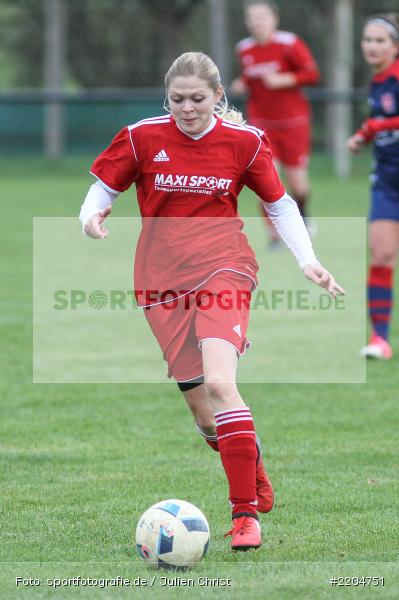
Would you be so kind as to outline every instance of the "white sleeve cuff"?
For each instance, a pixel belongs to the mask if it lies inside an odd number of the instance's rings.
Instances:
[[[318,262],[313,249],[309,235],[296,203],[287,193],[278,200],[272,203],[262,202],[265,210],[282,239],[295,256],[302,270],[308,264]]]
[[[119,195],[117,192],[111,192],[109,188],[107,189],[98,181],[90,187],[84,202],[81,208],[79,216],[84,231],[85,225],[89,218],[105,209],[108,206],[113,204]]]

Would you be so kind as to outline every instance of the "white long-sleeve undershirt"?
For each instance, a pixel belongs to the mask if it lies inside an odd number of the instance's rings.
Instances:
[[[113,204],[119,195],[119,193],[115,191],[111,191],[111,189],[107,187],[99,180],[90,187],[80,211],[79,218],[82,224],[83,230],[87,221],[93,216],[104,210],[108,206]]]
[[[301,268],[308,264],[318,262],[314,252],[310,238],[295,201],[286,193],[281,199],[271,203],[263,202],[263,205],[269,217],[282,239],[295,256]],[[113,204],[118,197],[119,193],[109,188],[99,180],[90,187],[81,209],[79,217],[83,227],[83,230],[88,219],[102,211],[108,206]]]
[[[297,204],[287,193],[274,203],[263,202],[263,206],[277,231],[284,242],[295,256],[302,270],[307,264],[314,263],[319,263],[315,255],[309,235],[297,205]]]

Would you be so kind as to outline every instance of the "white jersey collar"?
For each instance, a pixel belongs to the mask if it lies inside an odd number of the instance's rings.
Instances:
[[[198,134],[194,135],[191,135],[182,130],[176,122],[176,125],[180,131],[186,135],[188,137],[195,140],[199,140],[200,139],[209,133],[215,126],[217,122],[216,116],[212,115],[211,122],[209,126],[202,132]]]

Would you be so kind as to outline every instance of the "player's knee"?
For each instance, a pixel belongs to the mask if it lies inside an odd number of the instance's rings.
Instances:
[[[298,197],[302,199],[308,197],[310,192],[310,184],[306,173],[302,173],[299,176],[296,172],[294,176],[293,174],[288,172],[287,175],[287,186],[290,191],[294,197]]]
[[[381,248],[376,247],[371,249],[371,261],[374,266],[389,267],[394,267],[396,262],[396,256],[395,252]]]
[[[211,398],[216,401],[223,402],[227,401],[237,394],[237,389],[235,383],[229,382],[212,380],[211,382],[206,382],[208,392]]]

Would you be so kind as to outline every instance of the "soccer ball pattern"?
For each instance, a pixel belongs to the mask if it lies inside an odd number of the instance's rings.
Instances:
[[[100,310],[102,309],[107,305],[108,301],[107,295],[102,291],[98,290],[92,292],[89,296],[88,300],[89,304],[92,308],[96,310]]]
[[[209,543],[209,525],[203,513],[193,505],[183,500],[170,499],[158,503],[150,507],[140,518],[136,530],[136,540],[137,550],[141,558],[153,567],[171,569],[189,567],[200,561],[207,551]]]
[[[211,177],[208,177],[206,181],[207,186],[212,189],[216,189],[218,187],[219,181],[216,177]]]

